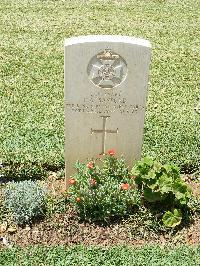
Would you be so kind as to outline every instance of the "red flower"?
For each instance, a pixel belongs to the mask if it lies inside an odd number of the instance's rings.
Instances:
[[[114,149],[110,149],[109,151],[108,149],[108,153],[110,156],[114,156],[115,154],[115,150]]]
[[[135,180],[136,176],[130,176],[130,179]]]
[[[93,162],[89,162],[86,166],[88,167],[86,168],[92,169],[94,166]]]
[[[121,189],[126,190],[128,190],[130,187],[131,186],[127,183],[122,183],[121,185]]]
[[[74,178],[70,178],[68,181],[70,185],[75,185],[76,184],[76,180]]]
[[[81,202],[81,198],[79,197],[77,197],[76,200],[76,202]]]
[[[89,182],[91,186],[96,186],[97,185],[97,181],[94,179],[90,179]]]

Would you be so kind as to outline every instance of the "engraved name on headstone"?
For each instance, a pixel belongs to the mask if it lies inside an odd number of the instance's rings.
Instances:
[[[147,40],[124,36],[117,36],[99,35],[97,36],[83,36],[71,38],[65,40],[65,147],[66,177],[69,177],[73,172],[73,166],[77,160],[83,162],[90,158],[96,158],[98,155],[105,154],[108,149],[115,149],[117,156],[123,154],[130,166],[135,160],[140,158],[142,143],[148,79],[151,46]]]

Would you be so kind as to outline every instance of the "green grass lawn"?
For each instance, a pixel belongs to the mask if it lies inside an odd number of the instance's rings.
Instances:
[[[117,34],[141,37],[149,40],[152,44],[152,56],[149,89],[144,138],[143,155],[150,155],[164,162],[175,162],[184,169],[191,171],[197,169],[200,156],[199,148],[200,116],[194,109],[199,103],[198,72],[199,68],[198,55],[199,23],[198,19],[200,5],[198,0],[140,0],[117,0],[113,1],[105,0],[72,0],[43,1],[39,0],[1,0],[0,7],[0,41],[1,45],[0,62],[1,79],[0,88],[0,115],[1,123],[0,146],[0,162],[17,165],[21,165],[21,169],[27,165],[34,164],[64,167],[64,104],[63,97],[64,77],[63,73],[64,51],[64,39],[73,36],[93,34]]]
[[[83,265],[100,266],[104,265],[107,266],[146,266],[165,266],[169,265],[178,266],[196,266],[200,265],[200,247],[190,247],[166,248],[168,247],[163,248],[156,246],[139,248],[121,247],[119,246],[107,248],[78,246],[72,247],[53,247],[49,248],[45,247],[36,246],[24,250],[15,248],[0,251],[0,265],[29,265],[33,266],[44,265],[72,265],[79,266]]]

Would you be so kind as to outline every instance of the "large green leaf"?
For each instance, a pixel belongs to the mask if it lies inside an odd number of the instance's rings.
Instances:
[[[173,212],[167,211],[164,215],[162,219],[165,226],[169,227],[173,227],[172,228],[180,224],[182,219],[182,214],[180,210],[175,208]]]
[[[159,179],[159,181],[158,181],[161,193],[166,193],[172,191],[173,191],[173,181],[172,177],[171,177],[166,174],[162,174],[162,175]]]
[[[144,177],[147,179],[156,179],[156,173],[154,169],[152,169],[147,173],[149,174]]]
[[[156,181],[152,182],[148,182],[148,184],[147,184],[150,189],[155,192],[157,192],[157,190],[160,190],[159,187],[158,181],[154,182]]]
[[[172,176],[176,179],[177,178],[179,178],[180,174],[179,166],[178,168],[176,165],[172,165],[166,164],[164,166],[163,164],[163,169],[165,169],[166,173]]]
[[[180,202],[182,204],[187,204],[188,201],[191,196],[191,189],[181,180],[177,180],[173,185],[174,192],[175,196]]]
[[[150,188],[145,188],[144,191],[144,198],[149,202],[154,202],[162,200],[162,196],[161,193],[152,191]]]
[[[154,161],[153,170],[158,174],[160,171],[161,173],[162,165],[162,164],[158,162]]]

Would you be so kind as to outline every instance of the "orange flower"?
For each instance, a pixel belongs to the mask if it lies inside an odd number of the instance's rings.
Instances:
[[[115,154],[115,150],[114,149],[110,149],[109,151],[108,149],[108,153],[110,156],[114,156]]]
[[[81,202],[81,198],[79,197],[77,197],[76,200],[76,202]]]
[[[74,178],[70,178],[68,182],[69,182],[70,185],[75,185],[76,184],[76,180]]]
[[[86,165],[87,167],[87,168],[91,169],[95,166],[94,165],[92,161],[90,162]]]
[[[131,186],[127,183],[122,183],[121,185],[121,189],[126,190],[128,190],[130,187]]]
[[[97,185],[97,181],[94,179],[90,179],[89,183],[90,183],[91,186],[96,186]]]
[[[136,176],[130,176],[130,179],[135,180]]]

